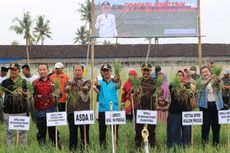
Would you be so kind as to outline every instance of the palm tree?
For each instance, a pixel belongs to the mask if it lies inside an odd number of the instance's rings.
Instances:
[[[75,31],[76,37],[74,39],[74,43],[77,44],[75,43],[79,43],[83,45],[87,44],[89,41],[89,32],[90,31],[86,30],[85,26],[81,26],[77,31],[76,33]]]
[[[85,25],[89,23],[91,23],[91,5],[90,0],[85,0],[84,2],[80,4],[81,6],[80,10],[79,8],[78,11],[79,12],[81,13],[81,20],[84,21],[85,21]]]
[[[30,12],[26,12],[26,14],[25,12],[22,19],[20,19],[17,17],[13,19],[13,23],[16,23],[10,27],[10,30],[14,31],[19,35],[23,35],[23,37],[26,41],[26,45],[27,61],[28,65],[29,63],[29,46],[32,44],[33,38],[32,34],[31,36],[32,20],[30,14]]]
[[[34,35],[36,39],[36,43],[39,43],[37,42],[41,41],[41,45],[45,44],[44,43],[44,41],[46,37],[52,39],[51,36],[50,26],[49,25],[50,21],[48,20],[45,21],[44,16],[38,16],[36,20],[36,27],[34,29]]]
[[[12,46],[19,46],[19,42],[15,40],[14,39],[11,43]]]

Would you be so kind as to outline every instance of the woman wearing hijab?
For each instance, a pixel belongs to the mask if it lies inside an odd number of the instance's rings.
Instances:
[[[169,86],[171,97],[171,102],[169,108],[169,112],[167,122],[167,145],[168,149],[178,146],[182,146],[185,147],[191,144],[191,126],[183,126],[182,123],[182,112],[187,111],[192,111],[191,98],[192,97],[190,93],[192,92],[190,88],[190,84],[185,82],[184,79],[185,76],[183,71],[179,70],[178,72],[177,70],[176,76],[170,84]]]
[[[128,121],[132,121],[133,117],[133,113],[131,112],[133,112],[132,108],[131,93],[132,82],[132,78],[137,76],[137,71],[133,69],[130,69],[128,73],[129,77],[125,83],[124,84],[124,85],[122,89],[121,104],[121,110],[125,110],[126,114],[126,118]]]
[[[166,123],[167,118],[168,114],[168,109],[170,100],[170,96],[169,85],[166,74],[166,72],[162,70],[159,73],[158,71],[157,77],[160,82],[162,81],[162,83],[160,87],[158,88],[157,93],[157,109],[158,117],[157,115],[158,120],[164,123]]]

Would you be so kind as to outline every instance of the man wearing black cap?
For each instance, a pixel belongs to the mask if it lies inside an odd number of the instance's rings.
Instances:
[[[106,111],[110,111],[110,104],[112,101],[112,110],[114,111],[118,111],[119,109],[118,102],[118,98],[117,89],[119,89],[121,85],[121,82],[119,76],[115,76],[113,79],[111,76],[112,72],[112,68],[111,65],[107,64],[103,64],[101,68],[103,74],[103,78],[102,80],[98,80],[94,83],[97,88],[101,88],[99,90],[98,96],[99,94],[98,102],[99,100],[99,136],[100,144],[101,146],[105,146],[106,142],[106,128],[107,126],[105,124],[105,113]]]
[[[155,79],[151,78],[150,75],[152,68],[151,64],[147,63],[144,63],[141,68],[142,74],[141,83],[142,91],[141,96],[134,96],[134,99],[136,107],[135,109],[148,110],[156,110],[155,102],[156,98],[156,97],[152,95],[155,93],[156,87],[156,83]],[[144,125],[145,124],[136,124],[135,129],[136,133],[135,140],[136,147],[138,150],[141,146],[142,140],[143,140],[141,132],[142,132]],[[147,125],[148,127],[149,135],[148,140],[149,138],[149,143],[151,147],[155,147],[155,125]],[[141,98],[138,98],[139,97]]]
[[[2,82],[2,81],[6,79],[7,77],[8,68],[4,67],[1,67],[0,81],[0,85]]]
[[[9,116],[26,116],[26,93],[27,89],[26,84],[26,80],[21,78],[19,75],[20,71],[20,67],[18,63],[13,63],[15,64],[11,64],[9,68],[10,72],[10,77],[4,80],[1,85],[0,91],[5,93],[4,102],[4,111],[3,109],[4,115],[4,119],[6,123],[7,131],[7,144],[9,145],[13,145],[14,141],[14,131],[10,130],[8,130],[8,126]],[[24,145],[27,144],[27,135],[26,131],[19,131],[19,143]]]
[[[159,73],[161,71],[161,67],[162,66],[158,65],[155,67],[155,71],[150,74],[151,78],[155,79],[156,78],[157,78],[158,71]]]
[[[111,14],[110,15],[111,7],[110,2],[106,1],[101,4],[101,6],[102,14],[97,16],[97,18],[95,26],[96,29],[99,29],[99,37],[109,38],[113,37],[117,37],[117,32],[115,16]]]

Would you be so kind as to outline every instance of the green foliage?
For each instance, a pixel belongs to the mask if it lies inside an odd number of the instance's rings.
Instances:
[[[78,32],[75,32],[76,37],[74,39],[74,44],[81,43],[79,44],[83,45],[87,44],[90,40],[89,36],[89,32],[90,31],[86,30],[85,26],[81,26],[77,31]]]
[[[56,89],[60,89],[59,83],[58,79],[55,79],[54,82],[54,87],[55,91]]]
[[[198,92],[199,93],[203,93],[205,89],[205,87],[201,77],[200,77],[196,80],[195,84],[197,93]]]
[[[34,27],[34,31],[33,31],[36,41],[37,44],[40,40],[41,41],[41,45],[45,44],[44,43],[44,41],[46,37],[51,39],[51,35],[52,33],[50,27],[50,21],[48,20],[45,21],[45,17],[43,16],[38,16],[36,20],[36,26]]]
[[[113,67],[114,69],[115,75],[119,75],[121,71],[122,67],[122,65],[121,61],[117,60],[116,59],[113,63]]]
[[[160,88],[161,87],[163,83],[163,79],[161,78],[157,78],[156,83],[156,88]]]
[[[137,88],[139,88],[141,85],[141,78],[137,77],[133,77],[131,80],[132,84],[132,87]]]
[[[218,77],[220,76],[223,70],[223,67],[220,65],[215,65],[211,70],[214,75]]]
[[[176,93],[178,95],[180,95],[181,90],[182,92],[183,87],[181,83],[180,77],[176,75],[176,77],[175,75],[172,79],[171,85],[172,83],[173,89]]]
[[[27,81],[26,83],[27,91],[32,93],[33,91],[33,86],[31,82]]]
[[[27,12],[23,14],[23,18],[21,19],[17,17],[13,19],[13,23],[16,23],[10,27],[10,30],[15,31],[15,33],[19,35],[23,35],[23,37],[26,41],[26,45],[30,45],[32,43],[33,37],[31,33],[32,24],[32,20],[31,17],[30,12]]]
[[[201,126],[193,126],[194,148],[190,147],[182,148],[184,147],[176,147],[176,151],[174,150],[167,150],[166,145],[167,138],[166,137],[166,125],[160,122],[156,127],[156,139],[157,141],[155,149],[150,148],[149,152],[170,153],[176,152],[179,153],[204,153],[202,152],[209,153],[225,153],[229,152],[227,145],[228,136],[227,131],[227,125],[221,126],[220,141],[221,144],[218,150],[211,144],[212,140],[212,135],[210,135],[210,139],[209,143],[205,146],[205,152],[201,142]],[[26,152],[30,153],[34,152],[39,153],[54,153],[52,152],[61,153],[65,153],[70,151],[68,147],[69,143],[69,135],[68,126],[64,126],[58,127],[60,139],[60,142],[62,146],[62,150],[55,150],[55,148],[47,138],[47,145],[39,146],[36,139],[37,128],[35,123],[31,122],[30,131],[28,131],[28,146],[24,146],[18,145],[10,146],[6,145],[6,128],[5,124],[0,124],[0,135],[1,133],[0,142],[0,153],[22,153]],[[144,147],[138,152],[135,147],[135,131],[133,123],[129,122],[125,125],[120,125],[119,128],[118,144],[116,148],[116,153],[145,153]],[[106,132],[107,142],[107,147],[102,151],[100,147],[99,136],[98,121],[94,125],[90,125],[90,145],[87,151],[81,151],[84,153],[108,153],[112,152],[111,141],[111,128],[107,128],[107,134]],[[78,146],[80,146],[80,137],[78,137]]]

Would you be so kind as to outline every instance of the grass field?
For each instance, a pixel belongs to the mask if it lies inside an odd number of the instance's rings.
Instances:
[[[35,125],[31,120],[31,127],[28,133],[28,146],[6,146],[6,138],[5,125],[3,124],[0,125],[0,153],[22,153],[26,152],[31,153],[38,153],[67,152],[69,151],[68,146],[69,141],[68,140],[69,134],[68,130],[68,126],[63,126],[58,128],[60,132],[60,141],[63,149],[56,151],[54,147],[49,143],[45,146],[40,147],[36,140],[36,136],[37,130]],[[211,153],[228,153],[228,144],[227,146],[228,140],[228,125],[221,125],[220,142],[220,147],[217,149],[212,146],[212,136],[211,134],[209,143],[204,150],[201,144],[201,131],[200,126],[194,126],[194,134],[193,132],[194,138],[194,143],[193,148],[191,147],[185,149],[183,148],[177,148],[176,152],[194,153],[204,153],[202,152]],[[129,123],[119,126],[119,132],[118,145],[116,149],[117,153],[133,153],[137,152],[134,145],[134,139],[135,135],[133,123]],[[87,153],[107,153],[112,152],[111,143],[111,131],[108,127],[107,134],[107,146],[108,146],[105,150],[101,151],[100,149],[99,140],[98,123],[90,126],[90,145],[88,148]],[[161,153],[168,152],[174,152],[166,150],[166,125],[162,123],[158,123],[156,130],[156,134],[157,144],[155,149],[150,149],[150,153],[155,152]],[[181,67],[171,67],[163,67],[169,74],[179,69]],[[121,75],[122,82],[127,78],[127,72],[128,68],[124,68]],[[72,71],[70,67],[65,70],[68,75],[72,76]],[[36,72],[36,69],[33,69],[33,72]],[[189,69],[189,66],[185,67]],[[139,66],[138,68],[139,72],[140,70]],[[95,70],[98,72],[98,69]],[[80,142],[80,135],[79,140]]]
[[[42,153],[47,152],[45,153],[60,152],[68,152],[68,137],[69,135],[68,130],[68,126],[63,126],[58,128],[60,132],[60,139],[62,146],[63,150],[56,151],[54,147],[49,143],[45,146],[40,147],[37,143],[36,138],[36,134],[37,130],[34,123],[32,123],[30,130],[28,133],[28,146],[10,146],[10,147],[6,145],[5,135],[5,126],[0,124],[0,136],[1,134],[0,141],[0,153],[11,153],[13,152],[18,153],[22,153],[26,152],[31,153]],[[221,126],[221,144],[218,150],[211,145],[211,139],[209,145],[204,149],[200,143],[201,142],[200,135],[200,126],[194,126],[194,148],[190,147],[185,149],[177,148],[177,152],[181,152],[190,153],[194,152],[197,153],[204,153],[202,152],[211,153],[217,152],[220,153],[225,153],[229,152],[227,145],[228,138],[227,133],[227,125]],[[125,125],[119,126],[119,134],[117,150],[118,153],[132,153],[136,152],[134,144],[134,139],[135,135],[134,131],[134,127],[132,123],[128,123]],[[89,153],[102,153],[100,152],[107,153],[112,152],[111,143],[111,131],[108,127],[107,136],[107,149],[100,151],[98,132],[98,124],[96,123],[95,125],[91,125],[90,130],[90,146],[86,152]],[[155,152],[162,153],[167,152],[166,147],[166,125],[160,123],[157,127],[156,132],[157,144],[154,150],[150,149],[150,153]],[[212,138],[211,136],[210,134],[210,138]],[[171,152],[173,151],[168,151]]]

